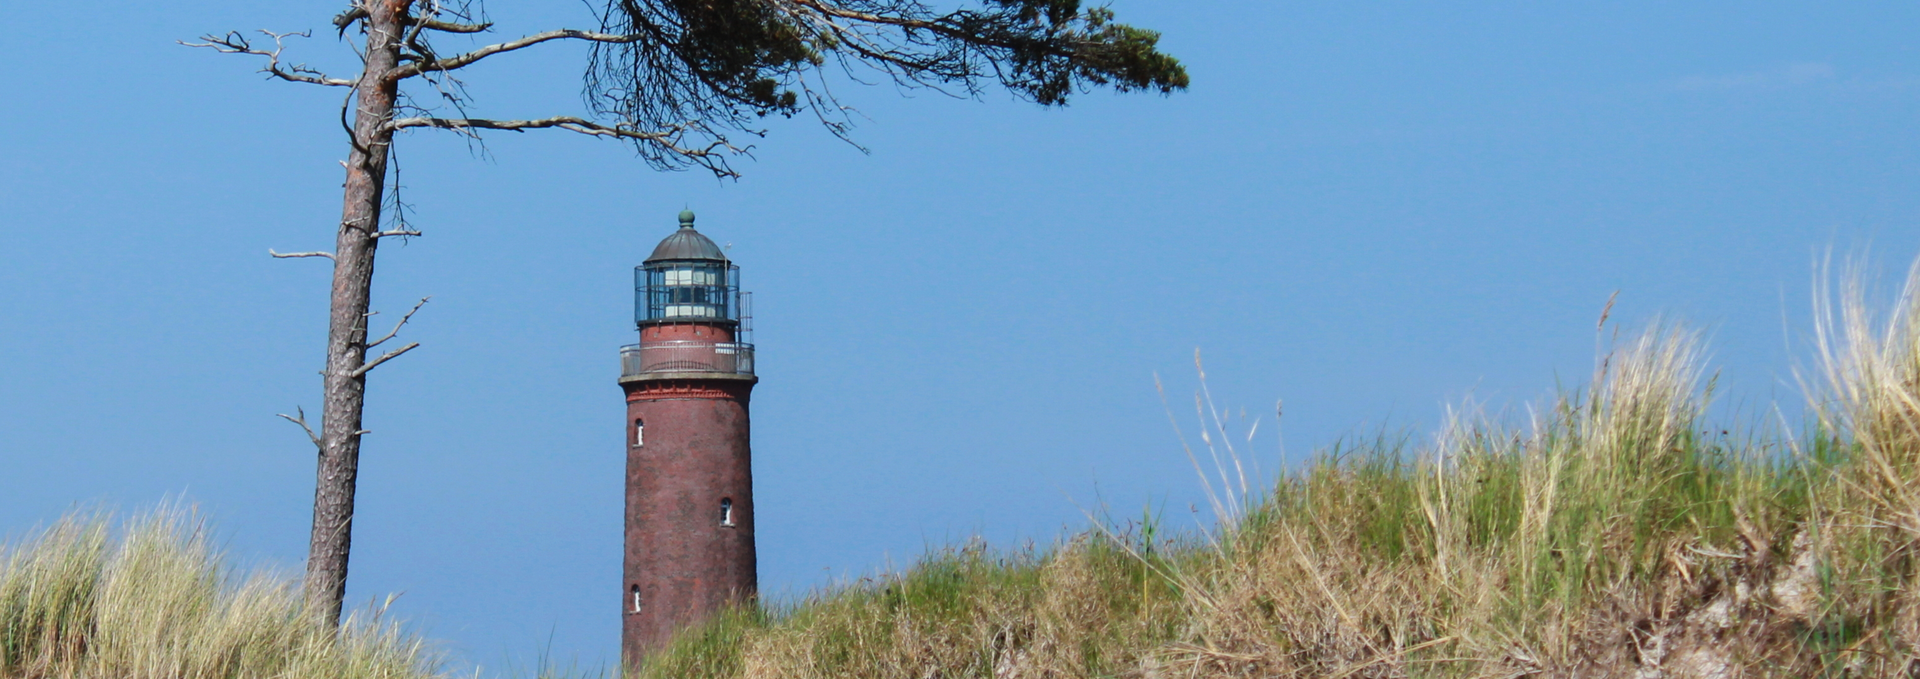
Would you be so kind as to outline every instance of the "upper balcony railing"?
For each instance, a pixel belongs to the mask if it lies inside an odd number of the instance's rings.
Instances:
[[[754,375],[754,349],[752,344],[736,342],[717,342],[693,340],[671,340],[624,346],[621,350],[622,377],[633,377],[657,374],[697,372]]]

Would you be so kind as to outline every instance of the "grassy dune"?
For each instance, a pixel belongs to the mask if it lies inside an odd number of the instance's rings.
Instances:
[[[189,513],[163,509],[116,528],[105,516],[71,517],[0,553],[0,678],[61,679],[412,679],[436,676],[435,663],[422,642],[372,614],[354,615],[335,636],[303,614],[296,582],[269,572],[242,576],[231,573]]]
[[[779,610],[741,610],[687,633],[633,674],[645,677],[862,678],[1269,677],[1888,677],[1920,674],[1920,589],[1920,301],[1915,277],[1891,313],[1875,318],[1855,287],[1827,294],[1816,334],[1821,365],[1807,380],[1818,405],[1809,432],[1769,434],[1704,420],[1712,382],[1703,375],[1700,338],[1681,328],[1657,325],[1606,350],[1589,384],[1513,418],[1491,417],[1465,408],[1429,446],[1382,440],[1330,449],[1267,489],[1244,493],[1227,431],[1215,424],[1194,456],[1225,519],[1213,533],[1167,539],[1152,522],[1105,523],[1045,551],[994,552],[976,545],[931,554],[908,571],[823,591]]]

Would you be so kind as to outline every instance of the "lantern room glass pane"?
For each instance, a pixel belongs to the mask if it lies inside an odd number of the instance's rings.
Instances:
[[[737,268],[725,262],[661,262],[645,265],[636,269],[636,322],[680,318],[691,320],[739,320]]]

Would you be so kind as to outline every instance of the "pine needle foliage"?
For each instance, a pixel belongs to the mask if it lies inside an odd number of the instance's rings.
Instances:
[[[1698,333],[1660,320],[1605,347],[1589,380],[1516,417],[1489,415],[1471,404],[1460,407],[1430,443],[1391,435],[1335,445],[1249,499],[1214,499],[1224,518],[1211,532],[1169,537],[1150,515],[1125,524],[1102,518],[1090,531],[1047,548],[997,552],[978,544],[934,552],[909,569],[819,591],[791,605],[733,612],[689,632],[628,676],[784,678],[1353,677],[1894,677],[1920,671],[1920,268],[1889,313],[1874,315],[1853,275],[1819,307],[1816,409],[1808,433],[1714,425],[1706,415],[1714,388]],[[1223,484],[1240,462],[1218,420],[1196,460],[1212,459]]]
[[[832,132],[844,138],[852,126],[852,108],[842,105],[829,83],[836,74],[855,84],[877,76],[902,89],[929,88],[955,95],[976,96],[996,83],[1015,97],[1047,106],[1065,106],[1074,95],[1097,89],[1168,94],[1188,88],[1190,75],[1176,58],[1160,50],[1158,32],[1121,23],[1109,7],[1083,7],[1080,0],[981,0],[953,8],[919,0],[613,0],[603,5],[601,30],[637,39],[595,43],[584,81],[584,99],[596,115],[635,129],[676,129],[725,143],[730,130],[758,134],[759,118],[810,111]],[[677,154],[656,145],[639,144],[642,156],[662,169],[700,163],[705,157]]]

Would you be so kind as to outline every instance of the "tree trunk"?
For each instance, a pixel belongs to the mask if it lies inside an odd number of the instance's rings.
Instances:
[[[360,372],[366,359],[371,286],[392,132],[387,126],[396,104],[398,83],[388,75],[398,64],[404,22],[411,0],[369,0],[365,65],[359,81],[351,151],[346,166],[343,215],[338,231],[330,303],[330,317],[324,385],[324,402],[311,540],[304,589],[308,609],[330,628],[338,627],[344,597],[353,520],[366,376]]]

